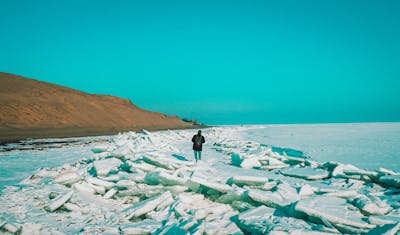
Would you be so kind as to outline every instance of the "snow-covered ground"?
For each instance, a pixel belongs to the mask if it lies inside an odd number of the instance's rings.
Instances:
[[[283,142],[268,142],[265,135],[273,137],[270,126],[230,126],[205,129],[206,144],[203,153],[203,160],[195,164],[190,142],[194,130],[185,130],[135,133],[131,132],[105,138],[100,141],[59,148],[60,154],[76,147],[74,162],[60,162],[58,166],[50,165],[35,172],[17,185],[4,188],[0,197],[0,227],[2,232],[33,234],[212,234],[324,234],[346,233],[396,234],[400,225],[400,174],[378,164],[369,170],[331,160],[321,161],[305,149],[305,154],[295,149],[285,149],[280,147],[297,148],[293,143],[278,145]],[[261,143],[248,140],[264,132]],[[1,157],[10,157],[13,151],[22,151],[14,150]],[[388,144],[395,150],[398,143]],[[24,150],[34,154],[38,151]],[[43,157],[52,157],[47,153]]]

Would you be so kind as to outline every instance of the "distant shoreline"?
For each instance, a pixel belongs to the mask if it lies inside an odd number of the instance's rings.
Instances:
[[[339,123],[291,123],[247,124],[228,124],[206,125],[199,125],[171,127],[143,127],[121,128],[82,128],[78,127],[62,128],[47,128],[25,129],[0,128],[0,144],[3,144],[17,142],[28,139],[62,138],[82,137],[89,136],[95,136],[112,135],[120,133],[118,132],[138,131],[142,131],[143,129],[151,131],[173,130],[194,129],[199,129],[211,127],[216,126],[256,126],[261,125],[265,126],[274,125],[318,125],[341,124],[356,124],[393,123],[400,123],[398,122],[349,122],[343,123],[337,122]]]
[[[180,126],[171,128],[169,127],[144,127],[122,128],[83,128],[79,127],[61,128],[48,128],[26,129],[14,129],[8,128],[6,129],[0,128],[0,144],[4,144],[9,143],[18,142],[22,140],[31,139],[58,138],[66,138],[79,137],[92,136],[113,135],[122,132],[135,131],[135,132],[144,130],[154,131],[169,130],[192,129],[199,129],[206,128],[212,126],[198,125],[193,125],[191,126]]]

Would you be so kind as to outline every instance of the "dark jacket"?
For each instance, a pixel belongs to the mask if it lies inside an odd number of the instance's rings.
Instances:
[[[202,151],[202,144],[205,143],[205,138],[201,135],[195,134],[197,135],[194,135],[192,139],[193,145],[193,150],[198,151]]]

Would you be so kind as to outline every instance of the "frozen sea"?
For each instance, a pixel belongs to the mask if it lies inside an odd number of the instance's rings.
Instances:
[[[302,152],[306,156],[320,162],[333,161],[352,164],[360,168],[373,170],[382,167],[396,171],[400,171],[400,123],[347,123],[345,124],[290,124],[260,125],[255,128],[247,129],[238,132],[240,139],[255,141],[278,149],[285,148]],[[110,136],[103,136],[99,137],[90,137],[59,139],[49,139],[25,141],[19,143],[0,146],[0,190],[5,186],[15,184],[33,173],[39,168],[57,166],[67,163],[71,163],[82,158],[90,156],[92,147],[100,142],[105,142],[113,137]],[[189,140],[188,146],[192,145]]]
[[[92,154],[91,147],[94,145],[105,141],[112,137],[106,136],[100,136],[98,137],[64,138],[59,138],[41,139],[22,141],[18,143],[13,143],[2,145],[0,147],[0,190],[5,186],[15,184],[34,173],[39,168],[59,166],[68,163],[72,163],[82,158],[90,156]]]
[[[344,163],[352,164],[360,168],[373,170],[382,167],[396,171],[400,171],[400,122],[394,123],[352,123],[330,124],[301,124],[279,125],[266,125],[256,129],[247,130],[244,134],[243,138],[276,147],[293,149],[301,151],[307,156],[319,162],[336,161]]]
[[[208,128],[203,131],[206,141],[201,162],[194,162],[191,140],[197,130],[171,130],[155,132],[128,132],[113,136],[33,140],[0,146],[0,209],[0,233],[13,234],[245,234],[366,234],[396,234],[400,228],[400,175],[398,162],[400,123],[367,123],[356,124],[270,125],[226,126]]]

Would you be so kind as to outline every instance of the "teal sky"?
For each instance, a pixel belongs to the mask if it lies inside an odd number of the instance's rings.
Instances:
[[[91,93],[110,94],[126,98],[143,108],[198,120],[207,124],[276,123],[400,121],[400,1],[369,0],[261,1],[162,1],[142,0],[110,1],[0,0],[0,70],[67,86]]]

